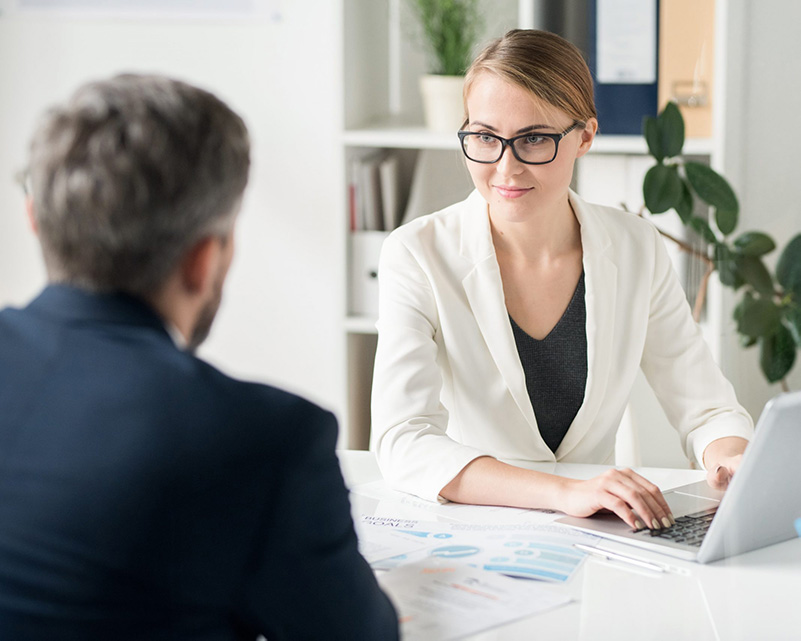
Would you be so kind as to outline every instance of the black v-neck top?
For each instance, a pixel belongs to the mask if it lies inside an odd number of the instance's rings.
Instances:
[[[535,339],[522,330],[510,316],[511,323],[518,352],[525,375],[527,389],[541,435],[548,446],[553,452],[557,450],[584,400],[588,368],[587,363],[586,314],[584,275],[583,271],[573,296],[561,318],[547,336],[541,340]]]

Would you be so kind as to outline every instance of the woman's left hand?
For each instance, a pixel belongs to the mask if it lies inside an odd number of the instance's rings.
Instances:
[[[748,441],[738,437],[729,437],[712,441],[704,452],[704,464],[707,470],[707,483],[714,489],[723,491],[727,488],[740,464]]]
[[[742,454],[721,459],[719,463],[707,472],[707,482],[712,488],[723,491],[727,488],[735,472],[738,468],[742,458]]]

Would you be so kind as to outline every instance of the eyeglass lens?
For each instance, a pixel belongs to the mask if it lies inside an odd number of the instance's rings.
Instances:
[[[532,134],[515,140],[511,143],[518,157],[524,162],[537,163],[546,163],[552,161],[556,154],[556,141],[552,138]],[[469,159],[480,162],[495,162],[500,159],[503,151],[503,143],[497,138],[483,134],[477,133],[465,135],[463,141],[464,151]]]

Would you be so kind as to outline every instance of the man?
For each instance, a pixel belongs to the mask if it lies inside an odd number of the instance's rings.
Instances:
[[[31,215],[40,240],[50,284],[26,309],[0,311],[0,639],[158,640],[309,639],[396,639],[397,616],[358,550],[347,495],[334,451],[336,427],[334,416],[300,398],[267,386],[234,381],[191,354],[211,327],[233,252],[233,229],[249,170],[249,142],[244,122],[211,93],[162,77],[126,75],[82,87],[65,106],[50,111],[33,138],[30,157]]]

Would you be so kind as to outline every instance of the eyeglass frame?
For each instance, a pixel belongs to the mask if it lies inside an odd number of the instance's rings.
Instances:
[[[14,173],[14,180],[21,188],[23,192],[25,197],[29,197],[31,193],[30,180],[30,172],[27,167],[22,169]]]
[[[540,132],[529,132],[507,139],[492,133],[480,132],[476,132],[465,130],[461,130],[457,132],[463,153],[468,160],[482,164],[495,164],[501,160],[507,147],[511,148],[513,154],[518,161],[524,164],[531,165],[541,165],[548,164],[554,161],[558,154],[559,142],[567,135],[580,125],[586,125],[582,121],[574,120],[573,124],[561,133],[555,134]],[[535,162],[523,160],[519,155],[514,144],[518,140],[529,136],[534,136],[550,138],[554,141],[554,155],[550,160],[546,161]],[[468,135],[477,135],[488,136],[501,142],[501,150],[498,158],[492,161],[480,160],[476,160],[467,155],[465,147],[464,140]]]

